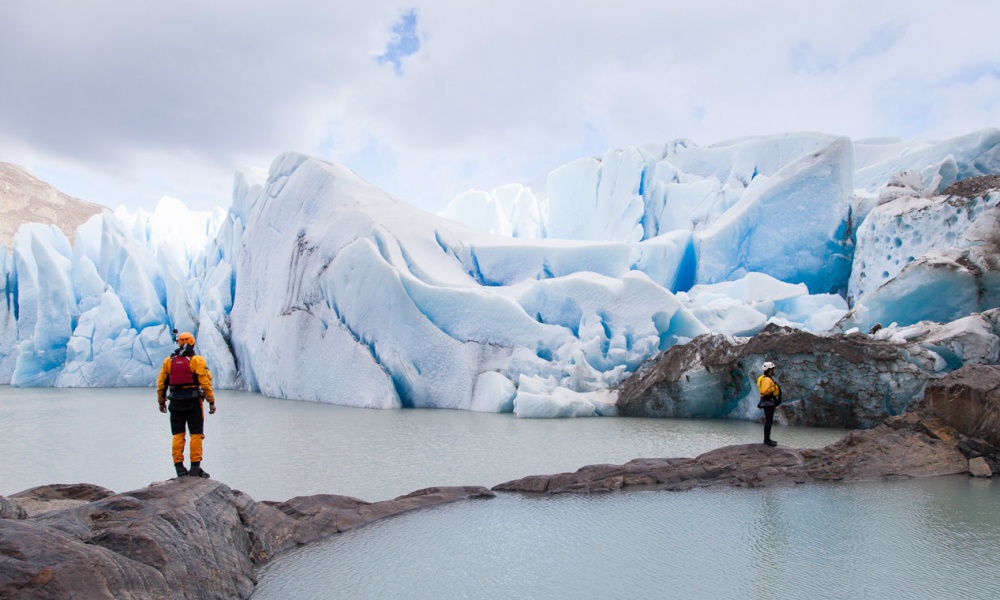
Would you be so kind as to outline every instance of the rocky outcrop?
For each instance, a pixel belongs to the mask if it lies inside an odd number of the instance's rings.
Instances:
[[[27,517],[27,511],[19,504],[4,497],[0,497],[0,519],[23,519]]]
[[[958,196],[967,198],[982,197],[992,191],[1000,191],[1000,174],[993,174],[984,176],[969,178],[952,184],[941,192],[943,196]]]
[[[14,516],[0,520],[0,598],[181,598],[218,599],[248,598],[256,584],[255,568],[288,549],[384,518],[413,510],[469,498],[491,497],[493,493],[484,488],[429,488],[386,502],[369,503],[350,497],[327,495],[296,498],[282,503],[256,502],[248,496],[213,480],[185,477],[126,493],[109,495],[99,486],[43,486],[0,500],[0,514]],[[29,511],[6,510],[11,504],[30,507]]]
[[[1000,365],[975,365],[949,374],[928,388],[922,405],[928,410],[939,416],[943,421],[970,436],[982,438],[993,445],[1000,445]]]
[[[997,322],[1000,311],[993,310],[946,324],[922,323],[904,328],[886,328],[871,334],[862,333],[819,335],[771,324],[750,339],[708,333],[664,352],[648,362],[618,387],[618,413],[622,416],[653,417],[731,417],[755,420],[761,416],[755,382],[765,360],[779,364],[778,379],[782,387],[784,402],[775,415],[779,423],[852,429],[873,427],[921,399],[927,384],[964,365],[996,362],[1000,348]]]
[[[93,501],[100,500],[115,495],[113,491],[103,487],[90,484],[51,484],[33,488],[11,495],[10,499],[25,511],[25,516],[30,515],[34,516],[63,509],[78,507]]]
[[[853,431],[837,442],[824,448],[799,450],[782,446],[771,448],[762,444],[734,445],[713,450],[694,458],[646,458],[633,460],[623,465],[591,465],[572,473],[532,476],[498,485],[492,490],[547,494],[570,492],[591,493],[630,489],[652,489],[676,491],[704,487],[759,487],[829,481],[865,481],[899,478],[926,477],[964,473],[988,477],[1000,471],[1000,367],[975,365],[963,368],[931,384],[923,401],[905,414],[888,418],[876,428]]]
[[[76,228],[92,216],[101,213],[106,207],[88,202],[63,194],[50,185],[34,177],[24,168],[13,164],[0,162],[0,244],[12,244],[14,235],[21,224],[28,223],[41,223],[55,225],[72,241]]]
[[[951,373],[928,387],[921,405],[921,410],[937,415],[943,422],[959,431],[962,437],[960,447],[969,458],[982,458],[982,462],[991,473],[1000,473],[1000,453],[996,450],[1000,445],[1000,365],[972,365]],[[976,461],[976,471],[985,474],[986,470]]]
[[[969,472],[969,461],[959,449],[957,432],[942,425],[923,426],[924,420],[895,417],[877,428],[853,432],[834,444],[817,450],[802,450],[781,446],[773,448],[760,444],[734,445],[713,450],[694,458],[639,458],[622,465],[596,465],[585,467],[573,473],[533,476],[494,486],[494,491],[552,494],[569,492],[588,493],[635,489],[650,489],[676,491],[709,487],[762,487],[830,481],[860,481],[945,475]]]
[[[618,409],[621,416],[658,417],[683,417],[760,416],[756,406],[758,395],[755,383],[763,362],[770,360],[778,364],[784,402],[776,414],[780,423],[843,428],[865,428],[875,426],[889,416],[901,413],[910,401],[919,396],[926,382],[934,377],[933,370],[921,368],[903,345],[875,339],[862,334],[821,336],[798,330],[770,325],[754,337],[747,339],[710,334],[700,336],[687,344],[672,348],[638,371],[618,388]],[[934,360],[928,356],[925,363],[933,368]]]

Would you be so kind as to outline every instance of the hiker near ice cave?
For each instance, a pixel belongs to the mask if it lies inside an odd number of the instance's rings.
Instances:
[[[203,399],[209,402],[209,415],[216,412],[214,394],[211,383],[212,377],[204,358],[194,352],[195,339],[191,333],[183,332],[176,337],[178,348],[164,360],[157,382],[157,393],[160,412],[167,413],[169,400],[170,423],[172,436],[172,455],[177,477],[188,475],[207,478],[209,474],[201,469],[204,419]],[[186,440],[185,430],[190,433],[190,471],[184,467],[184,452]]]
[[[764,444],[771,446],[777,446],[777,442],[771,439],[770,435],[773,422],[774,414],[776,407],[780,405],[782,401],[780,388],[774,379],[776,365],[769,361],[762,364],[763,374],[757,378],[757,384],[760,394],[760,400],[757,407],[763,409],[764,413]]]

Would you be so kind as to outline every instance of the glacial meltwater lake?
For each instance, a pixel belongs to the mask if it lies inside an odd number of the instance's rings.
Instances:
[[[826,484],[755,490],[729,489],[680,492],[633,492],[583,496],[530,497],[510,494],[419,511],[375,523],[285,555],[262,569],[253,599],[408,598],[1000,598],[1000,486],[993,481],[959,477],[858,484]],[[381,501],[431,485],[492,485],[526,475],[569,471],[591,463],[621,463],[640,456],[693,456],[723,445],[758,442],[762,426],[739,421],[602,418],[530,421],[506,415],[436,410],[377,411],[266,398],[257,394],[220,391],[217,414],[207,416],[204,467],[216,479],[259,500],[283,500],[299,495],[330,493]],[[122,493],[172,476],[168,417],[157,411],[154,389],[18,389],[0,385],[0,453],[0,496],[47,483],[95,483]],[[823,446],[841,437],[845,431],[777,426],[774,433],[781,443],[798,447]]]

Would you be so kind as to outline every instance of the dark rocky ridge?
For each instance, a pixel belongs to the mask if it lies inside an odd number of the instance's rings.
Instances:
[[[780,379],[786,403],[779,408],[779,418],[783,423],[846,428],[870,427],[892,414],[901,413],[912,397],[918,394],[929,377],[908,360],[904,349],[892,343],[873,340],[864,335],[824,337],[794,329],[770,325],[749,340],[742,340],[719,334],[705,334],[686,344],[671,348],[619,386],[618,409],[621,416],[656,417],[715,417],[733,410],[742,399],[755,396],[754,377],[766,359],[780,364]],[[690,405],[686,399],[694,391],[702,394],[705,387],[711,390],[707,395],[718,400],[717,404],[704,407],[705,413],[684,414]],[[868,389],[852,385],[856,379],[867,382]]]
[[[969,198],[980,196],[984,196],[990,192],[995,191],[1000,191],[1000,174],[993,174],[984,176],[970,178],[954,183],[941,192],[944,196],[959,196]]]
[[[390,501],[371,503],[345,496],[321,495],[294,498],[285,502],[257,502],[217,481],[185,477],[122,494],[87,484],[41,486],[0,500],[0,598],[246,598],[254,591],[256,568],[289,549],[401,513],[460,500],[492,497],[495,493],[482,487],[429,488]],[[995,444],[1000,435],[1000,366],[965,367],[930,385],[923,404],[872,429],[853,432],[826,448],[802,450],[756,444],[723,447],[694,458],[643,458],[621,465],[592,465],[572,473],[533,476],[495,486],[493,490],[549,494],[566,492],[589,493],[634,489],[684,490],[712,486],[758,487],[836,481],[854,481],[933,476],[966,473],[989,477],[996,469],[1000,452]]]

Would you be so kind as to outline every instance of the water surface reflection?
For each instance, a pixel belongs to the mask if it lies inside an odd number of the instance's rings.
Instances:
[[[991,481],[958,477],[866,484],[825,484],[757,490],[734,489],[679,492],[633,492],[588,496],[526,497],[504,494],[495,499],[460,503],[386,520],[295,552],[264,568],[253,600],[285,598],[827,598],[1000,598],[1000,517],[1000,488]]]
[[[272,399],[253,393],[221,391],[217,395],[218,413],[207,416],[204,467],[213,477],[260,500],[283,500],[299,495],[326,493],[349,495],[371,501],[387,499],[432,485],[492,485],[529,475],[573,470],[591,463],[622,463],[637,457],[693,456],[720,446],[759,441],[761,426],[741,421],[598,418],[551,420],[519,419],[510,414],[487,414],[447,410],[366,410],[324,404]],[[23,389],[0,386],[0,421],[9,433],[0,437],[0,496],[48,483],[94,483],[122,493],[173,476],[168,417],[158,412],[154,389]],[[787,427],[776,430],[779,441],[800,447],[823,446],[841,437],[844,431]]]

